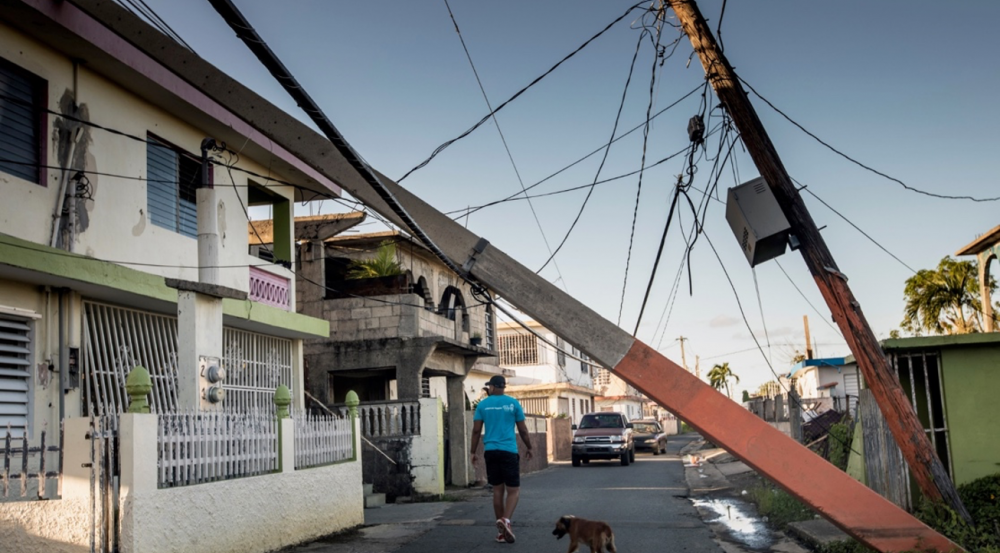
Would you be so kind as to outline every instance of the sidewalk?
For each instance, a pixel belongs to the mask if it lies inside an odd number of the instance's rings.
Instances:
[[[412,503],[388,504],[378,508],[365,510],[365,523],[363,527],[317,540],[309,543],[284,549],[279,553],[387,553],[395,550],[441,523],[440,516],[454,503],[446,501]],[[479,488],[472,490],[449,491],[449,495],[465,495],[475,493],[486,494],[485,489]]]
[[[717,492],[731,491],[737,495],[743,490],[735,490],[728,480],[755,471],[722,448],[713,448],[701,449],[706,443],[703,439],[693,442],[681,450],[686,469],[686,477],[692,497],[704,496]],[[823,545],[850,540],[850,536],[825,519],[820,519],[789,523],[788,533],[814,548]]]

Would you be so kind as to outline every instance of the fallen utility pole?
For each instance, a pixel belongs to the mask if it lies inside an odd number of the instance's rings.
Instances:
[[[710,29],[693,0],[667,0],[689,38],[719,99],[740,132],[740,136],[759,171],[770,187],[801,245],[799,249],[861,370],[923,494],[930,500],[944,500],[970,523],[971,518],[962,503],[944,466],[938,458],[913,408],[901,388],[881,348],[847,282],[847,277],[840,272],[826,244],[786,171],[777,153],[730,64],[719,49]]]
[[[127,37],[141,48],[159,52],[158,61],[189,82],[197,82],[200,93],[238,116],[276,144],[295,152],[296,156],[395,224],[433,242],[436,249],[462,268],[462,275],[484,284],[628,382],[700,430],[707,437],[791,492],[863,543],[880,551],[924,550],[961,551],[954,543],[802,446],[575,299],[367,165],[359,168],[346,140],[329,125],[327,141],[305,125],[295,120],[240,83],[219,76],[212,66],[184,48],[146,33],[134,32]],[[296,100],[308,100],[303,90],[230,1],[211,1],[242,40],[265,64],[276,78]],[[97,18],[110,22],[123,16],[119,7],[101,0],[74,0],[74,4]],[[324,128],[329,124],[319,107],[310,100],[300,106]]]

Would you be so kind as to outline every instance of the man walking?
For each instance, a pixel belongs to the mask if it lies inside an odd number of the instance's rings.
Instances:
[[[490,379],[485,388],[489,395],[478,403],[474,416],[474,425],[471,438],[471,461],[476,464],[478,445],[485,425],[483,440],[488,483],[493,486],[493,504],[498,532],[496,539],[498,543],[514,543],[515,539],[510,519],[518,503],[520,483],[519,465],[520,461],[514,429],[516,427],[526,448],[526,459],[532,459],[532,447],[522,407],[516,399],[505,395],[506,382],[504,376],[496,375]]]

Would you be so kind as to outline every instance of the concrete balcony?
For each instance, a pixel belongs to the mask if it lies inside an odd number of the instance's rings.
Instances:
[[[461,314],[454,320],[442,314],[425,309],[424,298],[417,294],[396,294],[388,295],[323,300],[323,318],[330,322],[332,341],[349,341],[397,338],[409,339],[416,338],[438,338],[447,343],[486,354],[494,353],[484,347],[472,346],[469,342],[469,333],[463,326]]]

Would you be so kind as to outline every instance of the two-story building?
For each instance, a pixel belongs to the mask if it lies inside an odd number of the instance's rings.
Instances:
[[[643,411],[647,400],[638,390],[606,369],[600,367],[594,377],[594,386],[597,393],[595,400],[595,411],[611,411],[623,413],[631,420],[638,419],[648,414]]]
[[[465,486],[473,475],[467,464],[471,402],[478,397],[479,382],[502,372],[496,364],[496,320],[491,304],[473,294],[472,288],[421,244],[395,231],[355,234],[343,233],[365,219],[363,212],[295,218],[295,232],[300,245],[297,278],[298,307],[303,314],[324,319],[330,326],[330,336],[305,342],[305,384],[309,397],[326,406],[343,405],[347,391],[355,391],[365,403],[407,401],[433,397],[440,398],[447,413],[447,459],[440,460],[449,468],[450,483]],[[371,278],[351,278],[353,264],[378,256],[381,249],[391,253],[398,274]],[[265,245],[270,242],[271,221],[253,221],[250,240]]]
[[[11,550],[78,551],[95,535],[121,541],[122,551],[184,550],[217,552],[220,541],[244,551],[274,549],[361,523],[361,474],[350,463],[301,474],[299,460],[282,465],[273,431],[277,388],[288,387],[293,411],[304,408],[303,343],[330,336],[328,320],[297,313],[293,202],[339,194],[338,184],[298,157],[291,146],[270,139],[251,123],[253,109],[277,113],[271,123],[295,127],[296,121],[114,2],[26,0],[3,3],[0,17],[0,437],[10,429],[7,443],[28,443],[32,449],[6,446],[5,457],[23,456],[28,467],[13,474],[30,492],[0,496],[0,543]],[[150,414],[116,426],[131,402],[126,377],[141,365],[151,375]],[[275,214],[271,244],[265,253],[251,251],[247,236],[248,208],[267,204]],[[245,431],[257,436],[257,478],[214,461],[250,445],[236,435]],[[212,422],[232,433],[229,445],[207,458],[212,438],[190,448],[186,441]],[[191,508],[216,494],[242,509],[239,525],[225,509]],[[171,545],[156,537],[196,524],[207,539],[178,535]],[[205,90],[210,84],[248,102],[229,102]],[[185,435],[172,445],[164,437],[175,431]],[[282,493],[296,494],[293,501],[272,501]],[[353,454],[348,431],[344,441],[348,458]]]
[[[513,322],[503,322],[498,325],[498,346],[500,365],[509,375],[506,393],[519,400],[526,413],[559,417],[568,417],[574,424],[578,423],[582,415],[595,410],[593,380],[593,372],[599,367],[583,361],[585,357],[580,351],[535,321],[527,321],[523,325]],[[523,327],[528,327],[559,348],[554,348]]]

